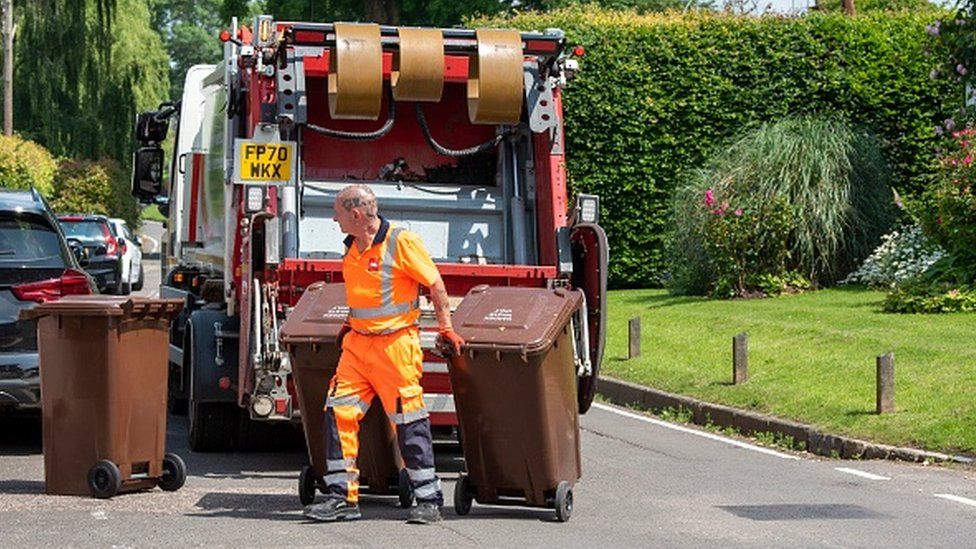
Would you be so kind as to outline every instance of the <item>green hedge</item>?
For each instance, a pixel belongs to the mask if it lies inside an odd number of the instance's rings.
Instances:
[[[942,12],[928,11],[868,14],[851,18],[836,14],[813,14],[800,18],[774,17],[742,17],[713,13],[642,15],[577,8],[543,14],[521,14],[509,19],[484,19],[469,21],[472,26],[498,26],[534,30],[556,27],[566,30],[569,41],[587,47],[580,72],[565,93],[569,178],[575,191],[598,193],[602,198],[602,222],[611,241],[611,281],[616,286],[658,286],[666,272],[665,241],[669,196],[686,170],[700,167],[716,148],[759,124],[793,114],[835,114],[878,135],[893,172],[893,183],[903,195],[917,193],[933,170],[934,129],[945,101],[957,95],[951,84],[928,78],[934,62],[923,53],[931,38],[924,30]]]
[[[138,202],[129,194],[129,183],[127,175],[115,160],[107,159],[97,161],[68,159],[61,162],[56,178],[52,206],[59,213],[91,213],[123,218],[131,228],[136,229],[140,224]]]
[[[0,135],[0,188],[28,189],[34,187],[45,196],[50,197],[53,191],[53,184],[57,167],[57,162],[48,150],[33,141],[25,140],[17,136],[6,136]]]

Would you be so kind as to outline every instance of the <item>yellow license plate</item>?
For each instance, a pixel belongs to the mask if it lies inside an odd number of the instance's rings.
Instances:
[[[260,144],[246,141],[239,143],[239,154],[240,164],[239,169],[240,179],[244,181],[271,181],[286,182],[291,180],[291,169],[294,152],[294,145],[290,143],[270,143]]]

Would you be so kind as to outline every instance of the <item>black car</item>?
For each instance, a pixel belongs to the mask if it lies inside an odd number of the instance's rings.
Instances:
[[[123,279],[123,243],[115,235],[106,216],[86,214],[60,214],[58,218],[68,243],[82,248],[83,256],[87,261],[85,269],[95,280],[100,292],[123,294],[127,285]]]
[[[84,272],[79,263],[80,248],[72,250],[60,229],[58,221],[41,195],[36,191],[0,189],[0,411],[40,409],[40,392],[36,330],[36,320],[19,320],[20,311],[69,294],[90,294],[95,292],[94,280]]]

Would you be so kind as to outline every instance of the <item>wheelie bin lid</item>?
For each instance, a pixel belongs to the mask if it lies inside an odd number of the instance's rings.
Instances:
[[[283,343],[290,344],[333,343],[349,313],[349,309],[345,301],[345,287],[343,283],[332,283],[316,282],[307,288],[290,314],[280,330],[280,339]]]
[[[157,299],[134,296],[76,295],[69,295],[55,301],[51,301],[39,304],[33,308],[20,311],[20,319],[30,319],[53,315],[112,317],[117,316],[147,318],[161,318],[172,319],[181,311],[184,305],[183,299]]]
[[[564,288],[547,289],[542,288],[495,287],[483,285],[471,289],[452,315],[455,331],[464,338],[466,348],[477,350],[508,351],[526,355],[547,351],[554,342],[583,302],[580,292]]]

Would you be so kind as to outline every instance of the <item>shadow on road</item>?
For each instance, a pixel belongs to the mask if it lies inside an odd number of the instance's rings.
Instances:
[[[5,415],[0,417],[0,433],[4,433],[0,440],[0,455],[34,455],[42,453],[42,433],[40,416]]]
[[[43,481],[25,480],[0,480],[0,494],[39,494],[44,493],[45,484]]]

